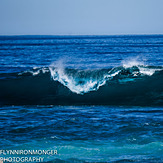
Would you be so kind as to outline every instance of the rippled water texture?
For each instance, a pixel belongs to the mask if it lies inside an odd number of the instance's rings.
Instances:
[[[163,110],[163,35],[158,35],[146,36],[0,36],[0,143],[1,149],[22,150],[58,150],[58,155],[44,156],[44,162],[50,162],[61,163],[66,162],[70,163],[103,162],[140,162],[151,163],[155,162],[159,163],[163,162]]]

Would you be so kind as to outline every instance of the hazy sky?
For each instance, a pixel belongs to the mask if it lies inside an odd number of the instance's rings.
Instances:
[[[34,34],[51,35],[64,35],[73,34],[77,35],[81,34],[88,35],[104,34],[108,35],[123,34],[163,34],[163,0],[0,0],[0,35],[30,35]]]

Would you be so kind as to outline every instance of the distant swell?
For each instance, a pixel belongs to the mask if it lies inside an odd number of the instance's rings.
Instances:
[[[62,68],[64,67],[34,68],[30,70],[18,73],[0,73],[0,104],[15,104],[19,105],[26,104],[28,105],[32,104],[36,104],[67,105],[138,105],[143,106],[154,105],[163,106],[163,68],[154,66],[132,65],[126,65],[122,66],[109,69],[85,70]]]

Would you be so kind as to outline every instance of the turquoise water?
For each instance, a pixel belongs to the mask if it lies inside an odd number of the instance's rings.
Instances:
[[[163,116],[161,108],[155,107],[119,107],[97,106],[7,106],[1,108],[0,112],[1,116],[1,148],[10,149],[47,150],[57,150],[58,154],[53,156],[44,155],[44,161],[68,160],[74,161],[77,160],[94,162],[119,161],[124,161],[128,162],[132,161],[141,162],[161,162],[163,158],[162,155],[163,151],[162,132]]]

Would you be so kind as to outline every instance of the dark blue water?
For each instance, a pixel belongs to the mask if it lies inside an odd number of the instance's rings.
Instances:
[[[50,149],[57,150],[59,154],[50,156],[44,155],[44,162],[105,162],[163,162],[163,144],[162,140],[163,134],[163,114],[162,110],[163,102],[163,35],[153,35],[151,36],[1,36],[0,40],[0,139],[1,149],[27,149],[31,150],[38,149],[46,150]]]

